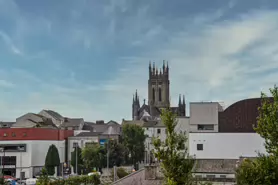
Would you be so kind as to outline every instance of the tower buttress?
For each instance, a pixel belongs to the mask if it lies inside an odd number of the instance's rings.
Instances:
[[[133,98],[132,111],[132,116],[133,120],[137,120],[139,115],[139,112],[138,112],[140,108],[140,102],[139,97],[137,91],[136,89],[135,96],[133,94]]]

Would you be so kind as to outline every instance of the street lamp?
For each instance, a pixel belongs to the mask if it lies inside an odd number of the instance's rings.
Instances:
[[[20,184],[22,181],[22,152],[24,151],[24,147],[20,146],[18,146],[18,151],[20,151]]]
[[[78,160],[77,162],[78,158],[77,156],[78,150],[77,152],[78,147],[78,143],[74,143],[73,146],[75,148],[76,158],[76,173],[78,176],[78,168],[77,170],[78,164]]]

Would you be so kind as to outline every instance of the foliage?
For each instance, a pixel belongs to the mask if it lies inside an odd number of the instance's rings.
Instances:
[[[73,167],[74,173],[76,173],[76,151],[77,153],[77,163],[78,167],[77,165],[78,170],[77,170],[79,175],[80,173],[81,175],[81,169],[83,165],[82,154],[81,154],[82,152],[80,147],[77,147],[77,152],[75,147],[74,151],[71,154],[71,164]]]
[[[54,175],[55,173],[55,167],[59,166],[60,164],[60,160],[58,150],[55,145],[52,144],[49,148],[46,156],[45,163],[45,167],[49,175]]]
[[[99,185],[100,183],[100,177],[97,175],[93,175],[91,176],[74,176],[67,179],[62,179],[54,181],[48,181],[48,184],[46,185],[81,185],[79,184],[88,185]],[[40,185],[45,185],[38,182],[35,184]]]
[[[136,163],[144,160],[144,154],[145,148],[144,144],[146,137],[146,136],[144,133],[144,129],[141,127],[137,125],[133,124],[125,124],[124,126],[123,124],[123,129],[122,138],[123,144],[127,151],[127,155],[131,155],[132,162],[135,167],[135,165]]]
[[[257,125],[254,129],[259,135],[265,139],[265,144],[266,150],[270,155],[265,155],[259,154],[258,158],[251,160],[244,160],[240,165],[236,172],[236,179],[238,185],[251,185],[255,184],[272,185],[278,183],[278,113],[278,89],[276,84],[273,89],[271,87],[270,92],[273,98],[273,99],[267,97],[266,93],[261,93],[262,103],[258,110],[259,110],[259,115],[257,119]]]
[[[278,89],[276,85],[272,88],[274,89],[270,88],[270,92],[273,97],[273,102],[270,98],[269,99],[265,93],[261,93],[262,103],[261,107],[259,107],[259,116],[257,120],[257,127],[254,128],[257,133],[261,135],[265,140],[265,146],[268,153],[277,155],[278,157],[278,113],[277,115],[278,109]]]
[[[162,121],[166,128],[166,136],[165,142],[158,138],[153,138],[153,142],[155,150],[154,151],[155,156],[160,162],[161,160],[161,165],[162,171],[164,175],[165,184],[170,185],[179,185],[192,184],[193,182],[191,172],[194,165],[194,160],[188,156],[187,149],[185,145],[187,139],[185,135],[181,133],[176,133],[175,131],[176,123],[177,125],[176,116],[169,110],[163,110],[161,117]]]
[[[42,168],[42,170],[37,182],[37,184],[42,185],[48,185],[48,184],[50,180],[48,176],[48,173],[46,168],[44,168],[46,167]]]
[[[130,174],[123,168],[121,167],[119,168],[117,168],[117,177],[120,179]],[[111,176],[113,180],[114,178],[114,168],[111,173]]]
[[[96,143],[97,144],[90,145],[86,145],[86,146],[82,151],[82,156],[85,168],[88,170],[86,171],[92,171],[94,167],[95,168],[101,168],[102,166],[102,162],[104,157],[102,152],[99,151],[101,151],[103,147]]]
[[[107,149],[109,146],[109,166],[110,168],[114,166],[121,166],[124,162],[124,149],[125,151],[123,144],[120,143],[116,140],[109,140],[109,144],[107,143],[105,144],[103,153],[104,151],[105,160],[107,157]],[[102,161],[104,162],[103,166],[106,166],[107,164],[107,160]]]

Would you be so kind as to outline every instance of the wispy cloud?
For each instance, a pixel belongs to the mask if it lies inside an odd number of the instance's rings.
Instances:
[[[12,40],[7,34],[2,31],[0,31],[0,36],[7,46],[13,53],[17,55],[21,55],[23,54],[22,52],[19,48],[15,46]]]
[[[258,96],[261,90],[266,90],[275,83],[278,76],[277,70],[278,44],[274,41],[278,40],[278,13],[276,9],[247,8],[242,11],[237,11],[239,1],[230,1],[220,5],[209,3],[208,8],[189,4],[183,5],[184,1],[168,4],[164,1],[102,1],[98,4],[94,1],[85,1],[79,2],[71,1],[56,9],[46,9],[53,2],[48,0],[48,6],[40,6],[33,2],[38,9],[34,10],[27,6],[23,6],[20,2],[14,3],[0,0],[0,5],[7,4],[11,9],[7,11],[0,6],[0,14],[11,19],[11,32],[1,27],[0,38],[14,55],[24,54],[23,61],[18,66],[3,65],[4,69],[0,75],[0,87],[7,83],[14,84],[14,91],[0,92],[0,95],[8,98],[0,100],[0,112],[4,113],[3,119],[12,119],[28,111],[36,112],[44,108],[53,109],[67,116],[83,117],[88,120],[105,119],[113,119],[119,121],[123,118],[127,119],[131,117],[132,94],[138,89],[141,100],[147,96],[148,65],[150,60],[162,66],[162,60],[168,60],[170,65],[171,101],[172,105],[177,104],[178,94],[185,94],[188,102],[205,100],[212,101],[218,100],[225,101],[226,105],[243,98]],[[14,60],[8,53],[5,57]]]

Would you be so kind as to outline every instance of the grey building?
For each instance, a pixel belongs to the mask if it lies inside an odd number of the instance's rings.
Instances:
[[[164,61],[161,69],[156,68],[155,64],[151,65],[151,62],[149,65],[149,69],[148,92],[148,106],[145,101],[145,99],[142,106],[140,106],[140,102],[138,94],[136,89],[135,95],[133,96],[132,111],[132,116],[133,120],[140,120],[146,112],[154,119],[158,118],[160,116],[162,108],[163,109],[168,108],[179,116],[186,116],[185,105],[185,99],[183,95],[183,101],[180,94],[179,99],[179,103],[177,107],[170,107],[170,88],[169,71],[168,62],[166,66]]]

